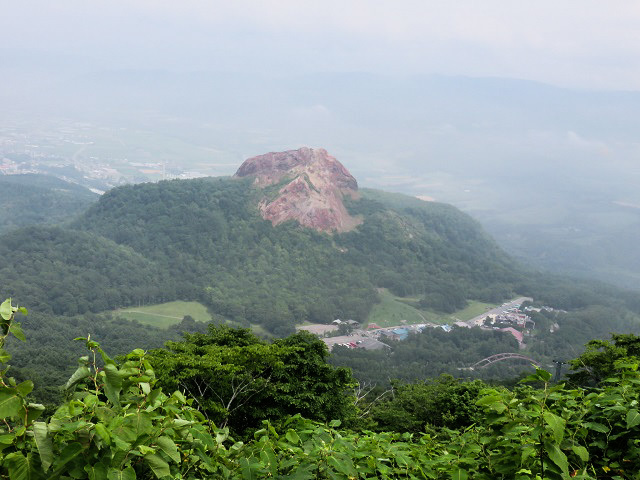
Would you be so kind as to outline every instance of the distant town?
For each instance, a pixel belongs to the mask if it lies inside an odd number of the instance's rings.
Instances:
[[[388,344],[380,340],[388,339],[399,341],[405,340],[410,333],[419,333],[428,328],[439,328],[449,333],[453,328],[465,328],[478,327],[482,329],[502,331],[513,336],[521,349],[525,347],[525,338],[530,335],[535,328],[535,322],[527,313],[534,311],[565,312],[561,310],[556,310],[549,306],[537,307],[528,306],[520,309],[525,301],[531,302],[532,298],[524,297],[519,297],[492,309],[465,322],[460,321],[449,324],[437,324],[428,322],[409,325],[405,324],[383,328],[375,323],[369,323],[364,327],[354,320],[346,320],[336,319],[329,325],[315,324],[297,328],[308,331],[321,337],[330,350],[336,346],[351,348],[360,348],[372,350],[390,348]],[[557,328],[555,324],[552,328]]]
[[[99,194],[118,185],[178,178],[182,179],[195,178],[224,173],[215,168],[221,166],[216,164],[204,165],[203,171],[184,168],[176,161],[156,155],[147,148],[149,141],[134,144],[126,142],[114,129],[102,128],[80,122],[69,122],[58,125],[34,129],[17,123],[0,125],[0,175],[33,174],[42,174],[51,175],[69,182],[84,186]],[[181,164],[188,163],[182,159]]]

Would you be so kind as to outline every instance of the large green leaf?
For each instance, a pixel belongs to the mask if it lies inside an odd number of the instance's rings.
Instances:
[[[45,409],[45,407],[41,404],[29,403],[27,406],[27,425],[34,421],[41,416]]]
[[[130,443],[135,442],[140,435],[152,433],[152,423],[150,415],[148,412],[140,411],[127,416],[123,420],[121,425],[114,429],[111,433],[123,440]]]
[[[300,443],[300,439],[296,431],[292,429],[289,429],[286,433],[285,438],[290,442],[296,445]]]
[[[106,444],[109,444],[111,440],[110,435],[106,427],[101,423],[97,423],[94,428],[96,432],[102,439]]]
[[[41,461],[43,470],[46,472],[53,462],[54,458],[52,441],[49,435],[47,426],[45,422],[34,422],[33,429],[34,437]]]
[[[485,403],[480,406],[485,406],[490,408],[499,414],[505,411],[507,407],[504,402],[500,401],[492,401],[494,402],[486,403]]]
[[[499,395],[486,395],[481,397],[476,401],[476,405],[481,406],[485,406],[492,405],[496,403],[503,403],[503,398]]]
[[[535,447],[531,445],[527,445],[522,447],[521,458],[521,466],[526,464],[525,463],[529,457],[535,456],[537,453],[537,451]]]
[[[71,389],[79,382],[92,374],[87,366],[81,365],[77,369],[74,373],[69,379],[65,385],[65,389]]]
[[[162,478],[170,475],[170,469],[168,463],[157,454],[148,454],[144,456],[145,460],[149,465],[154,473],[158,478]]]
[[[155,442],[162,451],[172,460],[176,463],[180,463],[180,455],[176,446],[172,439],[166,436],[158,437]]]
[[[108,480],[136,480],[136,475],[134,469],[128,465],[124,470],[112,469],[109,470],[107,476]]]
[[[1,348],[0,349],[0,363],[4,363],[8,362],[11,358],[11,356],[5,349]]]
[[[11,303],[11,299],[7,299],[1,304],[0,305],[0,317],[5,320],[9,320],[13,314],[13,309]]]
[[[86,465],[83,470],[88,473],[89,480],[108,480],[107,473],[107,469],[105,465],[101,463],[98,463],[94,465]]]
[[[260,464],[250,463],[247,458],[241,457],[238,462],[240,466],[243,480],[257,480],[257,475],[254,470],[255,469],[260,467]]]
[[[6,387],[0,394],[0,418],[9,418],[18,416],[21,413],[23,405],[23,401],[15,388]]]
[[[541,382],[548,383],[552,376],[550,372],[548,372],[543,369],[536,367],[536,372],[520,380],[520,383]]]
[[[568,475],[568,461],[566,456],[561,450],[558,445],[556,445],[550,442],[545,442],[544,446],[547,454],[551,461],[557,465],[565,475]]]
[[[453,473],[451,478],[453,479],[451,480],[467,480],[468,476],[468,473],[464,470],[460,468],[457,468]]]
[[[335,453],[327,458],[327,464],[331,466],[339,473],[343,475],[347,478],[354,478],[357,473],[352,460],[349,456],[343,454],[338,456]],[[272,468],[272,472],[277,473],[277,461],[270,460],[270,464]]]
[[[545,370],[540,368],[536,368],[536,374],[541,381],[545,382],[549,382],[552,378],[552,374],[549,372]]]
[[[22,329],[20,324],[16,322],[12,322],[10,326],[9,330],[15,337],[24,342],[26,341],[26,337]]]
[[[637,409],[632,409],[627,412],[626,418],[627,428],[632,428],[640,424],[640,411],[639,413]]]
[[[116,366],[110,363],[105,365],[104,369],[105,375],[105,393],[110,402],[115,406],[120,407],[120,400],[119,398],[122,385],[122,379]]]
[[[33,480],[43,478],[36,469],[34,460],[32,454],[28,453],[25,457],[21,452],[16,452],[10,454],[5,457],[5,461],[8,465],[9,478],[12,480]]]
[[[63,448],[59,455],[55,458],[54,463],[54,468],[56,473],[60,473],[66,465],[83,451],[83,446],[79,443],[75,442],[69,444]]]
[[[315,474],[313,466],[305,466],[303,467],[297,467],[295,471],[286,477],[283,477],[289,480],[313,480],[317,478],[317,475]],[[251,478],[256,478],[254,477],[248,477]]]
[[[548,426],[552,429],[554,441],[559,445],[563,439],[566,421],[560,417],[550,412],[546,411],[543,413],[544,419]]]
[[[115,364],[115,361],[108,356],[106,352],[105,352],[101,349],[99,349],[99,352],[105,364]]]
[[[609,433],[609,428],[606,426],[600,423],[594,422],[586,422],[585,421],[584,426],[592,430],[594,430],[603,433]]]
[[[20,395],[24,397],[28,395],[33,390],[34,386],[33,382],[31,380],[27,380],[23,382],[22,382],[16,386],[16,390]]]
[[[589,454],[587,449],[583,446],[579,446],[575,445],[571,447],[573,451],[583,462],[587,462],[589,458]]]

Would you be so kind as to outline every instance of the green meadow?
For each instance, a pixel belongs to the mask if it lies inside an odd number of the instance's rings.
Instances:
[[[417,304],[418,299],[414,298],[407,298],[395,296],[385,289],[380,289],[379,294],[381,301],[374,305],[368,318],[366,323],[375,323],[382,327],[430,322],[440,324],[450,324],[457,321],[466,321],[496,306],[497,305],[474,301],[470,301],[466,307],[451,314],[445,314],[416,308],[411,304]]]
[[[188,315],[200,322],[207,322],[211,320],[211,316],[208,312],[206,307],[200,303],[196,302],[175,301],[166,303],[137,307],[133,307],[115,310],[114,315],[125,319],[138,321],[140,323],[150,325],[161,328],[166,328],[181,322],[184,316]]]

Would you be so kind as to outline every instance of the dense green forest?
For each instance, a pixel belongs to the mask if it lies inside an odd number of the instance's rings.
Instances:
[[[517,294],[532,296],[537,302],[569,310],[557,319],[540,314],[535,319],[540,328],[524,353],[548,365],[552,360],[565,360],[579,354],[583,344],[593,338],[604,338],[612,331],[637,332],[640,307],[638,296],[609,286],[528,271],[512,262],[471,218],[448,205],[422,201],[402,195],[364,189],[360,199],[347,202],[352,215],[361,215],[365,222],[352,232],[329,235],[288,222],[275,227],[260,217],[257,207],[258,195],[248,180],[210,178],[134,185],[112,189],[72,221],[60,226],[31,226],[0,235],[2,294],[31,307],[32,314],[23,325],[34,343],[15,345],[14,375],[18,378],[42,378],[33,391],[39,400],[51,404],[60,401],[59,388],[79,351],[72,338],[91,333],[99,336],[105,348],[114,354],[124,354],[137,347],[156,348],[168,341],[179,341],[181,332],[205,332],[206,325],[185,321],[167,331],[115,318],[108,312],[119,307],[151,304],[174,300],[197,300],[207,306],[215,323],[259,324],[280,338],[293,333],[294,325],[307,321],[326,323],[336,318],[365,319],[378,298],[377,288],[384,287],[399,296],[412,296],[421,308],[450,313],[472,300],[498,302]],[[428,330],[392,347],[391,353],[336,349],[331,361],[334,365],[351,367],[357,379],[382,389],[393,381],[415,382],[447,372],[459,378],[469,376],[463,368],[490,354],[518,349],[510,336],[493,332]],[[518,376],[521,366],[500,366],[475,375],[486,380]],[[548,331],[555,322],[561,327],[553,332]]]
[[[109,191],[70,224],[63,227],[35,226],[0,236],[0,251],[5,259],[0,270],[5,280],[4,293],[40,311],[61,315],[73,315],[172,300],[198,300],[209,307],[214,316],[246,325],[261,324],[277,335],[292,334],[294,325],[306,321],[325,323],[339,317],[364,321],[377,298],[376,287],[385,287],[399,296],[418,296],[422,307],[444,312],[454,311],[471,299],[496,303],[517,293],[527,295],[560,308],[581,308],[597,304],[614,304],[637,311],[640,307],[637,297],[608,287],[527,272],[506,256],[472,219],[450,206],[372,190],[362,190],[362,198],[348,203],[353,214],[363,215],[364,223],[349,233],[326,235],[290,222],[274,227],[259,216],[256,193],[248,180],[210,178],[185,181],[169,181],[120,187]]]
[[[236,322],[259,323],[280,336],[293,332],[293,325],[304,321],[327,322],[338,317],[364,320],[377,299],[376,287],[386,287],[398,294],[419,294],[432,299],[433,307],[445,310],[470,298],[498,301],[512,294],[515,283],[524,276],[471,219],[450,206],[420,202],[403,207],[384,206],[384,195],[371,191],[350,205],[354,212],[364,214],[363,226],[349,233],[330,235],[303,228],[293,222],[274,227],[258,215],[256,194],[248,181],[227,178],[161,182],[116,188],[109,192],[65,229],[34,227],[0,237],[0,249],[7,260],[3,268],[8,287],[5,292],[20,301],[57,314],[96,312],[125,306],[177,299],[196,299],[208,305],[213,313]],[[58,288],[49,289],[53,279]]]
[[[41,224],[61,223],[69,220],[85,210],[92,203],[98,200],[98,195],[83,187],[51,176],[36,174],[24,174],[20,175],[0,175],[0,234],[22,226]]]
[[[5,292],[13,297],[26,298],[36,311],[73,316],[79,313],[109,310],[121,305],[129,305],[142,299],[161,298],[163,293],[168,291],[168,272],[162,270],[156,264],[130,248],[116,244],[111,240],[88,233],[57,226],[32,226],[6,234],[0,238],[0,255],[9,260],[0,267],[0,274],[7,285]]]
[[[32,380],[9,377],[7,368],[0,373],[0,479],[78,479],[105,480],[226,478],[231,479],[484,479],[634,479],[640,469],[640,411],[639,336],[615,334],[610,341],[592,341],[583,355],[573,360],[570,383],[551,383],[551,374],[539,368],[511,389],[476,381],[467,382],[444,376],[434,380],[395,385],[388,395],[368,396],[361,391],[348,370],[326,364],[328,352],[320,340],[305,332],[268,344],[249,332],[210,325],[206,333],[197,333],[149,353],[137,348],[116,361],[90,336],[78,338],[86,352],[64,386],[65,399],[51,410],[31,401]],[[0,357],[5,365],[12,359],[6,341],[11,337],[26,340],[17,319],[28,313],[7,300],[0,305]]]

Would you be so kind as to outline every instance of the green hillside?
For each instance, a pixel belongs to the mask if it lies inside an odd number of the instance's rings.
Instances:
[[[360,199],[347,203],[351,213],[363,216],[363,223],[351,232],[329,235],[287,222],[276,227],[259,216],[256,193],[248,180],[208,178],[193,180],[177,180],[120,187],[106,193],[74,221],[63,226],[29,226],[0,235],[2,294],[33,312],[23,327],[44,353],[29,345],[16,346],[16,371],[21,378],[33,377],[34,372],[47,379],[38,398],[57,398],[54,386],[78,349],[71,339],[95,333],[114,354],[126,353],[127,348],[158,346],[186,331],[196,332],[207,328],[205,322],[211,315],[217,323],[257,328],[262,337],[281,337],[293,332],[294,325],[306,322],[327,323],[338,317],[383,323],[396,315],[400,320],[450,323],[452,318],[462,319],[489,304],[499,303],[517,293],[572,312],[565,320],[539,319],[547,330],[556,320],[562,325],[558,333],[542,335],[529,351],[537,358],[552,358],[612,331],[637,331],[639,296],[604,285],[528,272],[514,264],[471,218],[450,206],[372,190],[363,190]],[[389,358],[382,353],[336,352],[336,361],[353,367],[360,377],[388,383],[390,375],[412,381],[434,372],[459,372],[462,345],[473,345],[479,355],[514,346],[504,336],[475,336],[460,331],[441,338],[427,332],[420,342],[402,344],[408,355],[425,359],[420,365],[399,353]],[[186,314],[199,321],[182,321]],[[451,345],[436,349],[445,339]],[[198,313],[190,308],[199,303]]]
[[[363,190],[361,198],[347,203],[351,213],[363,216],[364,222],[353,231],[329,236],[290,222],[274,227],[259,216],[256,193],[249,181],[226,178],[208,178],[192,180],[177,180],[118,187],[106,193],[68,227],[31,227],[0,236],[0,252],[5,260],[0,270],[7,284],[5,294],[14,296],[18,302],[56,314],[69,315],[176,301],[198,301],[212,313],[237,325],[259,324],[277,336],[293,332],[293,326],[306,321],[325,323],[337,318],[352,318],[364,322],[380,299],[377,288],[385,288],[396,297],[412,297],[423,311],[448,316],[468,306],[469,302],[497,303],[518,293],[551,301],[559,308],[577,308],[608,300],[620,292],[600,286],[595,287],[525,272],[503,253],[474,220],[451,206],[373,190]]]
[[[0,175],[0,234],[22,226],[41,224],[53,224],[67,221],[84,211],[89,205],[97,200],[98,195],[81,186],[70,183],[51,176],[36,174],[24,174],[20,175]]]
[[[201,179],[189,181],[176,181],[121,187],[108,192],[73,224],[76,228],[104,236],[133,250],[164,268],[194,291],[194,296],[217,313],[231,320],[263,324],[271,331],[284,333],[290,330],[293,324],[305,321],[326,322],[338,317],[365,320],[377,298],[376,287],[384,287],[399,295],[437,296],[438,309],[455,311],[469,299],[500,300],[512,293],[511,285],[521,277],[509,260],[469,217],[449,206],[416,201],[405,206],[387,201],[383,193],[369,192],[348,206],[353,212],[364,216],[365,222],[354,231],[332,236],[301,227],[292,221],[275,228],[259,216],[255,194],[248,181],[231,179]]]
[[[126,246],[116,244],[112,240],[89,233],[58,227],[33,226],[17,230],[0,237],[0,256],[4,260],[0,266],[0,277],[3,281],[3,293],[40,312],[69,315],[107,310],[144,300],[149,301],[162,299],[165,291],[170,291],[173,282],[169,275],[154,262]]]

